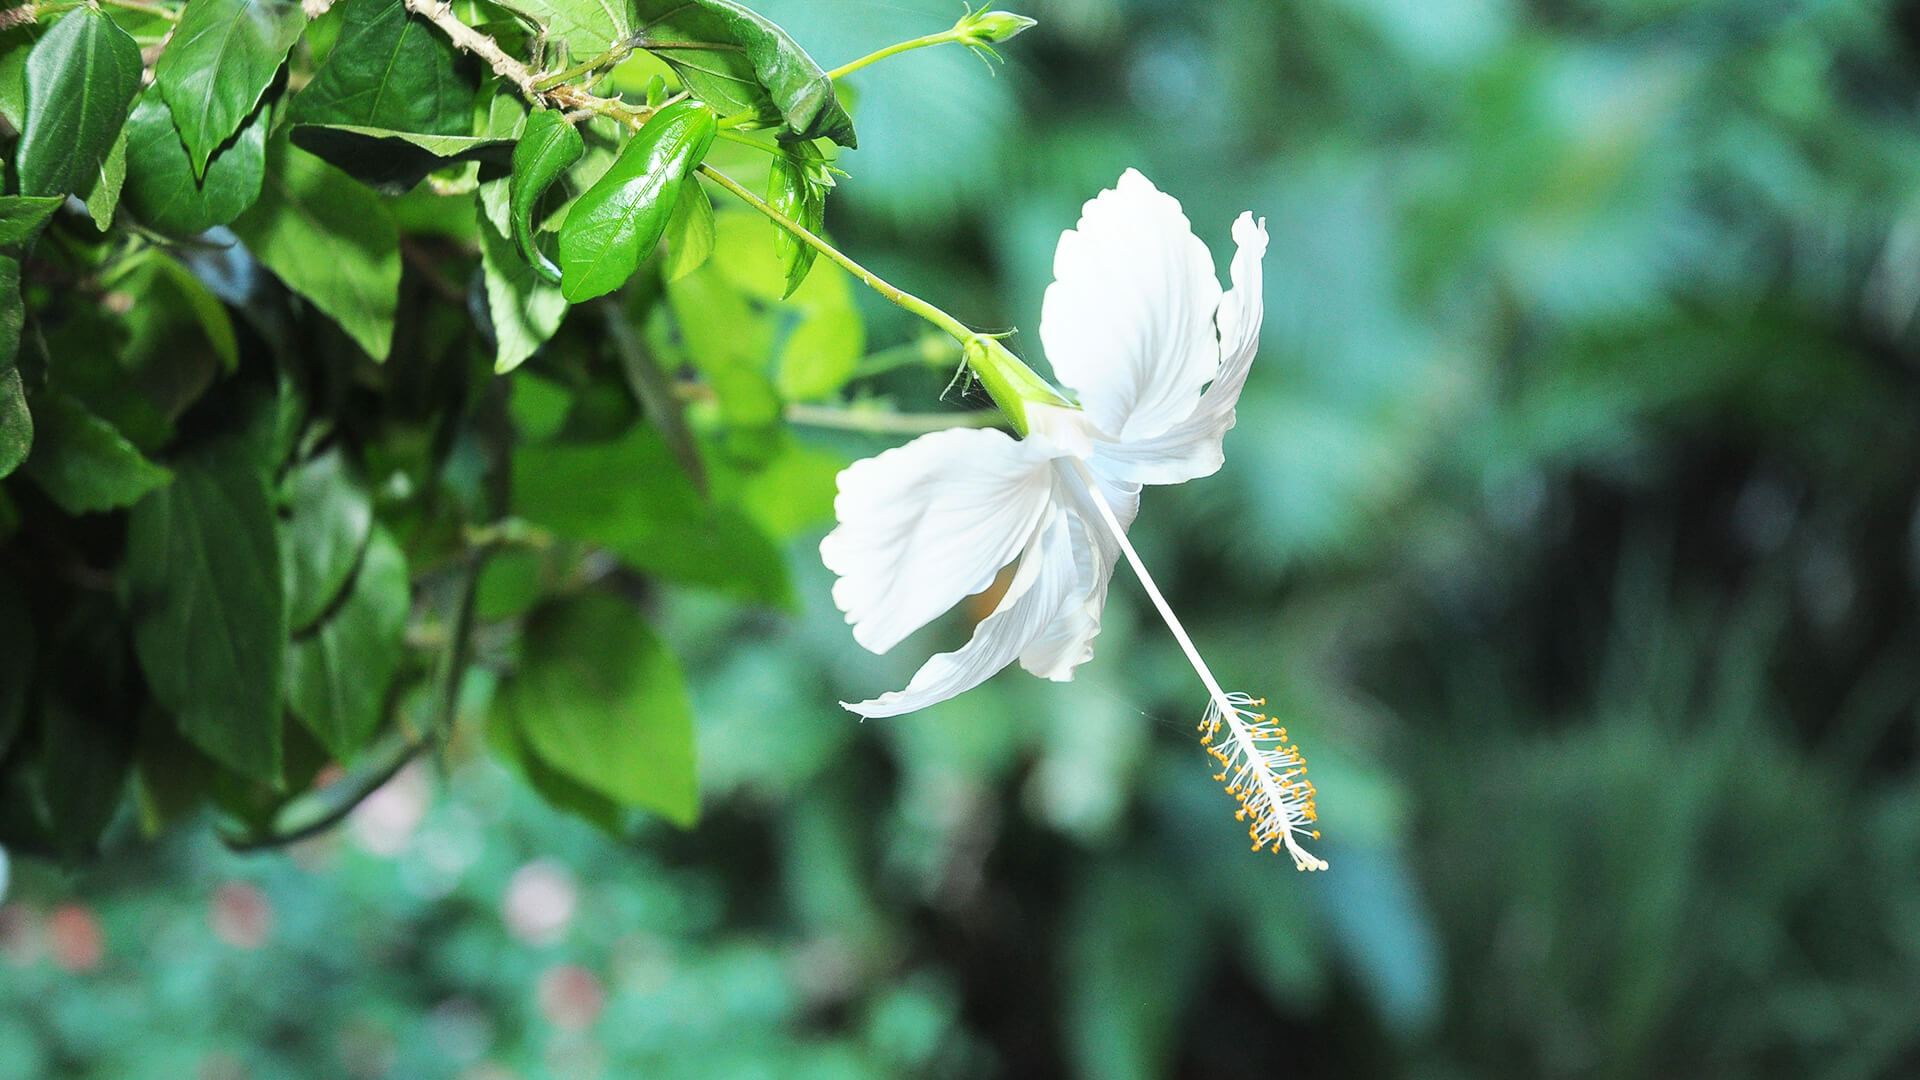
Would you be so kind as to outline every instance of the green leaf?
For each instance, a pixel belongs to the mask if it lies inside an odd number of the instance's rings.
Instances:
[[[127,132],[123,126],[110,151],[101,164],[91,185],[80,195],[97,230],[104,232],[108,230],[119,204],[127,175]]]
[[[91,190],[120,133],[142,72],[140,49],[130,36],[103,13],[92,8],[79,8],[64,17],[35,44],[26,64],[27,110],[16,162],[21,194],[32,196],[60,195]]]
[[[0,478],[10,475],[28,456],[32,446],[34,434],[33,419],[28,409],[19,372],[14,366],[0,373]]]
[[[324,162],[276,138],[269,144],[267,178],[257,203],[233,223],[233,229],[257,259],[336,322],[376,360],[383,360],[390,351],[400,275],[398,232],[389,211],[377,196]]]
[[[287,654],[286,687],[290,709],[338,761],[350,760],[379,727],[386,714],[387,695],[402,656],[403,640],[411,602],[408,569],[404,554],[385,529],[373,529],[348,593],[337,608],[309,633],[295,638]]]
[[[135,505],[129,515],[125,579],[136,653],[152,694],[174,717],[183,735],[214,758],[248,778],[278,786],[282,767],[282,678],[288,637],[274,507],[268,480],[249,441],[233,436],[207,445],[174,462],[175,480]]]
[[[703,187],[697,181],[683,183],[671,216],[668,221],[664,238],[668,247],[662,273],[666,281],[672,282],[699,268],[712,255],[715,245],[715,217],[712,204]]]
[[[486,729],[487,742],[495,755],[516,770],[539,795],[552,806],[577,816],[614,836],[624,836],[630,813],[624,806],[605,795],[576,781],[547,763],[531,746],[516,717],[502,704],[491,710]]]
[[[850,149],[856,145],[853,123],[835,94],[833,82],[791,37],[769,20],[729,0],[635,0],[636,44],[668,64],[694,94],[725,114],[751,113],[763,123],[783,125],[782,140],[807,140],[824,137]]]
[[[127,718],[107,709],[78,707],[57,693],[44,693],[40,699],[41,767],[46,780],[43,789],[48,823],[58,846],[68,855],[97,851],[100,837],[120,807],[132,765],[133,735]],[[98,670],[87,651],[78,655],[56,656],[49,661],[73,670]]]
[[[10,255],[0,254],[0,374],[12,372],[15,363],[25,316],[25,305],[20,290],[20,263]],[[4,394],[0,392],[0,400],[4,400]],[[0,476],[5,475],[5,470],[0,470]]]
[[[407,13],[403,0],[346,0],[339,39],[310,83],[293,98],[288,117],[293,124],[343,125],[425,135],[471,135],[472,107],[476,83],[459,69],[457,52],[445,36],[424,20]]]
[[[154,84],[168,105],[196,178],[207,173],[213,155],[255,113],[264,93],[307,23],[299,0],[189,0],[170,41],[155,67]]]
[[[575,202],[560,232],[560,259],[565,297],[574,304],[609,292],[622,285],[657,244],[672,213],[681,182],[706,154],[718,128],[713,111],[696,102],[682,102],[658,111],[629,142],[607,173]]]
[[[43,35],[50,24],[24,23],[0,32],[0,118],[4,118],[14,131],[23,130],[27,99],[25,71],[34,43]]]
[[[556,332],[569,307],[558,286],[543,279],[520,255],[506,238],[499,234],[482,211],[478,216],[484,283],[495,341],[494,371],[503,374],[519,366]]]
[[[512,505],[518,515],[559,535],[604,547],[632,566],[668,580],[715,588],[752,601],[783,606],[792,602],[784,556],[745,516],[729,507],[712,505],[701,498],[656,431],[638,428],[617,442],[523,446],[514,451]]]
[[[530,17],[545,26],[547,38],[564,41],[575,59],[583,60],[601,55],[632,34],[634,26],[629,5],[623,0],[505,0],[502,6]]]
[[[22,245],[31,241],[52,214],[65,199],[61,196],[24,197],[20,196],[2,196],[0,200],[0,246]]]
[[[331,163],[384,195],[402,195],[413,189],[426,175],[465,162],[476,161],[486,165],[504,167],[509,159],[511,140],[469,135],[430,135],[353,125],[298,124],[290,132],[294,144]]]
[[[10,578],[0,577],[0,759],[5,759],[8,749],[24,722],[27,698],[35,662],[36,634],[31,614],[18,588]]]
[[[523,258],[544,277],[556,284],[560,279],[559,270],[539,250],[533,239],[534,225],[533,216],[543,195],[555,180],[584,156],[585,144],[581,133],[557,111],[545,110],[529,115],[513,154],[512,174],[508,186],[508,200],[513,236]]]
[[[694,759],[692,710],[678,662],[633,606],[609,595],[587,594],[548,604],[527,618],[522,666],[501,689],[501,703],[538,757],[559,772],[589,788],[625,804],[651,809],[684,827],[693,824],[698,814]]]
[[[264,106],[248,116],[230,140],[222,145],[197,170],[178,135],[170,108],[159,94],[147,93],[140,97],[127,123],[129,174],[125,197],[128,208],[146,227],[178,236],[192,236],[234,220],[259,198],[265,170],[268,111]]]
[[[57,390],[34,394],[33,407],[36,424],[36,441],[23,469],[50,498],[70,514],[94,513],[129,506],[172,479],[171,471],[150,461],[110,423],[92,412],[77,399]]]
[[[372,498],[337,446],[293,467],[282,482],[282,502],[288,514],[281,536],[280,553],[288,622],[291,631],[300,632],[322,616],[340,595],[361,557],[372,531]]]

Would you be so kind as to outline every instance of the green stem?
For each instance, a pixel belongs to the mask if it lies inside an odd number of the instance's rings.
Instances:
[[[842,253],[832,245],[777,210],[728,176],[703,163],[699,168],[699,173],[725,189],[847,271],[894,304],[924,319],[964,344],[979,336],[954,317],[928,302],[894,286]]]
[[[916,49],[940,45],[959,40],[954,30],[950,29],[936,34],[932,34],[891,45],[827,72],[830,79],[837,80],[846,75],[884,59]]]
[[[770,155],[777,154],[777,150],[764,142],[721,127],[716,133],[719,138],[723,140],[751,147]]]
[[[558,72],[537,77],[533,84],[536,89],[543,92],[587,73],[616,65],[632,53],[634,46],[629,42],[622,42],[598,56]]]

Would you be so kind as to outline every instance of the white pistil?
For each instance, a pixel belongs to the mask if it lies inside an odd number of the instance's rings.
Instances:
[[[1270,843],[1277,852],[1284,845],[1300,870],[1325,870],[1329,864],[1302,849],[1294,834],[1304,832],[1317,839],[1319,833],[1308,826],[1316,817],[1313,786],[1305,779],[1306,767],[1298,749],[1288,744],[1285,729],[1269,723],[1266,716],[1249,712],[1248,707],[1260,704],[1262,700],[1224,692],[1127,538],[1126,532],[1085,464],[1077,460],[1073,463],[1094,505],[1145,590],[1210,695],[1209,708],[1200,726],[1210,751],[1226,768],[1218,777],[1242,804],[1241,818],[1252,817],[1248,827],[1255,851]],[[1228,749],[1214,749],[1210,741],[1223,720],[1228,731]],[[1262,740],[1277,744],[1263,747]]]

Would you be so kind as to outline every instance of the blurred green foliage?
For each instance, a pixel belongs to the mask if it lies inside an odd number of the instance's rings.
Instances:
[[[906,681],[915,649],[875,660],[853,647],[810,546],[826,522],[832,468],[889,440],[799,430],[778,418],[797,381],[768,366],[784,341],[856,304],[873,349],[912,341],[919,328],[863,293],[813,297],[741,338],[690,317],[726,301],[764,312],[785,282],[715,260],[646,310],[643,343],[715,390],[688,410],[709,466],[710,518],[672,516],[697,551],[744,519],[789,555],[777,576],[750,557],[638,568],[684,585],[641,591],[688,684],[703,817],[689,832],[642,820],[526,756],[489,702],[518,695],[510,621],[605,565],[573,548],[651,551],[645,507],[692,499],[670,438],[625,432],[636,406],[619,373],[535,360],[501,407],[546,476],[588,452],[619,460],[647,494],[563,505],[479,581],[479,671],[464,683],[443,764],[416,764],[336,831],[283,854],[234,856],[194,833],[72,872],[17,860],[0,931],[0,1077],[1073,1076],[1904,1076],[1920,1067],[1920,780],[1915,774],[1920,588],[1920,7],[1771,0],[1502,2],[1046,0],[997,71],[960,49],[909,55],[848,77],[861,138],[826,215],[841,246],[976,325],[1018,327],[1030,356],[1054,241],[1083,200],[1133,164],[1179,198],[1217,255],[1239,209],[1268,218],[1267,338],[1219,476],[1148,495],[1134,536],[1217,670],[1276,703],[1314,766],[1332,872],[1308,877],[1245,850],[1194,741],[1191,677],[1130,582],[1116,581],[1096,659],[1066,686],[1009,675],[923,714],[857,725],[833,702]],[[931,0],[767,0],[758,6],[828,65],[945,24],[956,12]],[[950,370],[863,362],[842,357],[856,399],[929,409]],[[483,742],[547,796],[623,837],[559,815],[502,775]],[[394,385],[432,389],[432,368],[389,364]]]

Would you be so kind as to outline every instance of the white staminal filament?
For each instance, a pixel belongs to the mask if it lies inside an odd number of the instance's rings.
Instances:
[[[1270,845],[1276,853],[1284,846],[1300,871],[1326,870],[1328,863],[1306,851],[1297,841],[1301,835],[1317,839],[1315,794],[1301,752],[1287,741],[1287,730],[1252,710],[1264,701],[1222,689],[1127,538],[1124,528],[1084,464],[1074,463],[1100,516],[1209,694],[1209,704],[1199,728],[1209,752],[1224,768],[1216,777],[1242,805],[1236,817],[1248,823],[1254,851]],[[1213,741],[1225,724],[1225,744],[1216,746]]]

